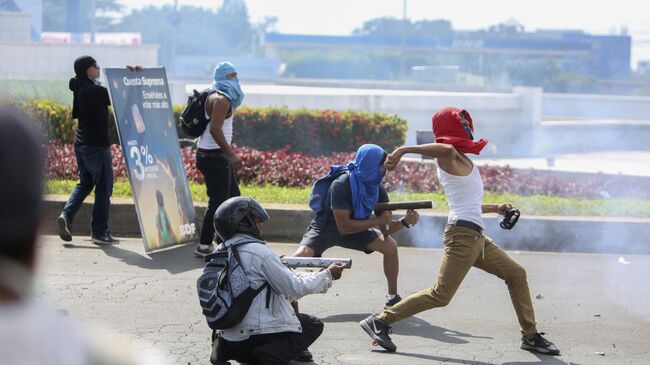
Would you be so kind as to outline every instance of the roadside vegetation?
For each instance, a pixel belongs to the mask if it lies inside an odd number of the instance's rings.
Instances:
[[[624,217],[650,217],[650,200],[614,199],[589,199],[567,198],[538,195],[526,196],[488,192],[485,196],[485,203],[513,202],[525,215],[591,216]],[[242,195],[251,196],[263,204],[288,204],[297,205],[307,208],[310,188],[282,187],[271,185],[257,185],[247,184],[240,186]],[[420,200],[431,200],[433,204],[433,211],[442,213],[447,212],[447,205],[443,192],[427,193],[391,192],[389,196],[391,201]],[[46,194],[69,195],[76,183],[74,180],[49,180],[46,189]],[[120,179],[115,182],[113,196],[117,198],[127,198],[132,197],[130,185],[126,179]],[[194,202],[208,202],[204,184],[191,182],[190,188]]]

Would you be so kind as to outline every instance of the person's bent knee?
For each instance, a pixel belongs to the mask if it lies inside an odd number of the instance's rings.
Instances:
[[[315,251],[309,247],[305,245],[300,245],[298,249],[294,252],[293,256],[304,257],[314,257],[315,255]]]
[[[390,255],[396,255],[398,252],[398,248],[397,243],[392,237],[388,236],[385,241],[386,241],[386,250],[385,254]]]
[[[448,305],[451,301],[453,297],[453,294],[451,294],[446,290],[443,288],[437,287],[439,288],[431,288],[430,290],[430,294],[429,294],[434,301],[437,305],[437,307],[444,307]]]
[[[440,301],[440,307],[445,307],[449,305],[451,301],[452,298],[448,296],[446,297],[442,297]]]
[[[397,243],[392,237],[388,236],[378,237],[366,246],[366,250],[378,252],[382,253],[384,255],[393,255],[397,254]]]
[[[298,313],[297,316],[300,322],[302,329],[303,334],[310,337],[314,340],[320,336],[324,330],[324,323],[319,319],[313,316],[308,315],[303,313]]]
[[[324,323],[321,321],[317,319],[315,319],[317,320],[311,323],[313,333],[314,333],[316,338],[320,337],[324,330]]]
[[[510,269],[509,269],[507,274],[505,277],[505,281],[509,283],[512,282],[517,282],[526,281],[527,279],[527,275],[526,271],[522,266],[518,265],[514,267]]]

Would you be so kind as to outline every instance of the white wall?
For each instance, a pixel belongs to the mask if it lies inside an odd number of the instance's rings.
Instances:
[[[555,119],[565,119],[569,118],[584,119],[606,119],[629,120],[650,120],[650,97],[603,95],[575,94],[555,94],[545,93],[542,98],[542,113],[543,117]]]
[[[90,55],[94,57],[102,68],[111,67],[123,67],[129,64],[139,64],[145,67],[157,67],[157,45],[104,45],[82,44],[50,44],[28,43],[0,42],[0,78],[7,79],[27,79],[31,80],[66,79],[74,76],[73,63],[76,58],[82,55]]]
[[[17,12],[0,12],[0,41],[5,42],[30,42],[30,37],[31,15]],[[4,57],[6,57],[4,52],[0,52]]]

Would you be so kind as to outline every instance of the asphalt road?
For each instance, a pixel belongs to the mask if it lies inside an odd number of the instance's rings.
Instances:
[[[320,317],[325,323],[324,333],[311,348],[317,364],[516,364],[650,364],[650,256],[593,254],[509,252],[526,269],[540,330],[561,349],[563,355],[555,357],[531,354],[518,348],[519,334],[515,315],[504,282],[477,269],[472,269],[449,306],[428,311],[394,325],[393,339],[399,350],[389,355],[374,346],[356,322],[382,308],[386,293],[381,254],[368,255],[335,247],[325,253],[328,257],[352,257],[353,267],[325,294],[306,297],[301,302],[301,311]],[[154,345],[174,364],[208,364],[210,332],[201,314],[195,291],[195,282],[204,263],[192,256],[193,247],[186,246],[150,255],[145,255],[141,240],[125,239],[119,246],[99,247],[80,237],[65,245],[56,237],[45,235],[41,241],[37,293],[62,311],[93,325],[98,325],[124,337],[138,339]],[[399,292],[402,296],[432,285],[437,272],[442,251],[437,249],[400,248],[400,264]],[[271,244],[277,254],[290,254],[296,248],[295,244]]]

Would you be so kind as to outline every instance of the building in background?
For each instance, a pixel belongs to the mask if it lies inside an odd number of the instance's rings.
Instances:
[[[418,59],[432,64],[419,66],[430,67],[434,65],[459,66],[462,71],[494,78],[500,77],[508,66],[537,63],[543,60],[553,61],[561,70],[577,72],[599,79],[627,79],[630,75],[631,37],[627,35],[594,35],[572,30],[547,30],[525,33],[521,27],[516,27],[511,31],[454,31],[451,37],[431,38],[426,39],[418,38],[400,37],[399,32],[393,37],[361,36],[332,36],[268,33],[265,37],[265,49],[267,55],[280,56],[296,50],[307,51],[336,51],[346,50],[364,52],[380,51],[410,54],[412,59]]]
[[[151,44],[142,44],[140,33],[97,33],[92,36],[87,33],[63,32],[43,32],[39,27],[42,14],[36,11],[33,15],[25,11],[31,9],[42,9],[42,1],[2,0],[0,4],[0,50],[0,79],[7,80],[66,80],[73,75],[72,66],[74,60],[81,55],[88,54],[97,59],[101,67],[123,67],[128,64],[138,64],[148,67],[158,66],[157,50],[159,45]],[[23,4],[32,6],[23,8]],[[32,19],[39,18],[37,22]]]
[[[28,30],[27,34],[31,40],[36,41],[40,38],[40,34],[42,30],[43,0],[0,0],[0,12],[18,13],[22,13],[22,16],[28,19]],[[15,25],[16,19],[3,19],[0,26],[0,35],[3,35],[7,31],[11,32],[10,26]]]

